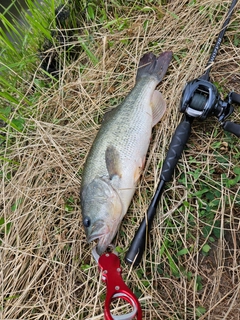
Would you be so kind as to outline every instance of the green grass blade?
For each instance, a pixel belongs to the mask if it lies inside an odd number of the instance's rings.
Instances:
[[[93,64],[94,66],[98,64],[99,60],[98,59],[92,52],[88,47],[82,38],[79,37],[78,39],[80,43],[80,45],[87,55]]]

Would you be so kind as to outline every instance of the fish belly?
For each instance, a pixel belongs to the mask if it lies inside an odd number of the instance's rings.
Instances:
[[[128,139],[123,147],[121,155],[122,173],[122,177],[121,177],[118,191],[123,205],[123,215],[125,214],[128,208],[134,194],[137,182],[142,172],[145,162],[146,154],[149,146],[151,134],[152,124],[151,120],[149,114],[141,114],[141,118],[137,124],[132,126],[132,133],[128,135]]]

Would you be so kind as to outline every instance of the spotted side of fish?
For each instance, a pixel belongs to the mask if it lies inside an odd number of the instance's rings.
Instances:
[[[145,160],[149,145],[153,126],[158,123],[164,114],[166,109],[166,103],[159,91],[155,90],[157,85],[163,78],[167,70],[172,57],[172,52],[166,50],[158,58],[152,53],[145,54],[140,60],[138,68],[135,86],[122,103],[118,106],[105,114],[103,121],[87,157],[83,170],[80,197],[83,222],[88,242],[98,239],[97,250],[98,254],[102,254],[111,243],[117,232],[123,218],[127,211],[135,191],[137,183],[145,164]]]

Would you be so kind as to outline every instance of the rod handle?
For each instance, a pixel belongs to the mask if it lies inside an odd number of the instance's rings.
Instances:
[[[152,222],[155,214],[156,212],[156,207],[152,205],[150,205],[147,212],[147,216],[143,219],[131,243],[131,245],[125,257],[125,261],[130,264],[132,264],[136,266],[141,262],[144,251],[146,246],[148,231],[150,231]]]
[[[191,124],[193,120],[192,118],[186,117],[178,126],[172,138],[167,155],[162,168],[160,179],[165,181],[168,182],[171,180],[174,170],[179,159],[188,140],[191,132]]]

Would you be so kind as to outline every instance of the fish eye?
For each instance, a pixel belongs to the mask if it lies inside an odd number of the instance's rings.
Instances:
[[[83,224],[85,227],[89,227],[91,224],[91,219],[89,217],[85,217],[83,220]]]

